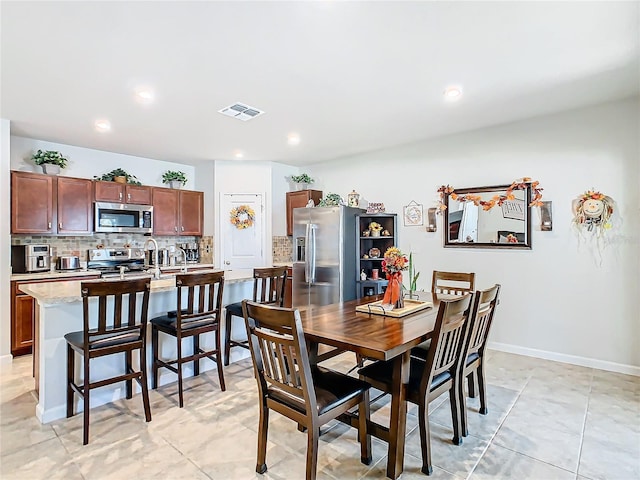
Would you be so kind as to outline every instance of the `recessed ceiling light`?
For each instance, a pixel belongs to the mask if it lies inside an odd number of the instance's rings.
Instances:
[[[297,145],[300,143],[300,139],[299,135],[295,133],[292,133],[288,135],[287,139],[287,143],[290,145]]]
[[[446,99],[451,100],[458,100],[462,95],[462,91],[461,87],[453,86],[451,87],[447,87],[444,92],[444,95]]]
[[[245,156],[244,155],[242,151],[237,151],[234,153],[234,157],[237,159],[241,159]]]
[[[94,124],[95,129],[99,132],[107,132],[111,130],[111,125],[109,121],[107,120],[97,120]]]
[[[155,97],[154,92],[150,88],[144,87],[140,87],[135,90],[135,99],[141,103],[149,103],[153,101]]]

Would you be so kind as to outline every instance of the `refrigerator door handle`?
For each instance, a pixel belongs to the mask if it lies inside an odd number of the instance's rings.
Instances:
[[[316,231],[317,225],[311,223],[306,225],[305,256],[305,283],[314,283],[316,274]]]
[[[305,283],[310,283],[310,238],[311,224],[307,222],[305,232],[304,257],[305,261],[304,274],[305,278],[304,279]]]

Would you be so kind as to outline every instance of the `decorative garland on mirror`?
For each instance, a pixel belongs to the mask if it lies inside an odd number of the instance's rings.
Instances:
[[[482,206],[483,210],[487,211],[497,205],[500,206],[507,200],[511,200],[515,199],[513,192],[515,190],[525,190],[529,184],[532,190],[532,200],[529,206],[542,206],[542,190],[544,189],[539,187],[539,181],[532,181],[528,176],[515,180],[503,195],[495,195],[489,200],[482,200],[481,195],[474,194],[460,195],[456,194],[454,188],[449,185],[443,185],[436,191],[439,192],[438,212],[441,212],[447,208],[443,201],[446,194],[453,200],[460,202],[472,202],[477,206]]]
[[[246,229],[253,226],[255,218],[255,213],[253,209],[247,205],[241,205],[231,210],[230,215],[230,222],[238,229]]]

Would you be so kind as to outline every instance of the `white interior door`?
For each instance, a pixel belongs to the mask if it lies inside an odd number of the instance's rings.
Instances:
[[[261,194],[221,194],[220,212],[221,224],[221,249],[222,268],[226,270],[235,269],[261,267],[265,265],[264,238],[263,198]],[[244,228],[239,228],[231,222],[231,212],[240,207],[247,207],[254,211],[253,224]],[[242,216],[241,220],[246,222],[246,217]]]

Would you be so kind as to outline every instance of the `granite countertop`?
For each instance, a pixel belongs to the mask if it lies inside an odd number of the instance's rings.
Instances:
[[[35,298],[42,305],[46,306],[77,302],[81,302],[81,294],[80,287],[82,281],[70,279],[53,282],[39,283],[26,283],[19,286],[21,291]],[[151,293],[171,290],[175,288],[175,274],[164,273],[159,280],[151,279]],[[225,284],[252,280],[254,272],[250,269],[240,269],[236,270],[225,271]],[[96,279],[95,282],[105,282],[114,281],[119,279],[110,278],[108,279]],[[136,278],[144,278],[145,274],[141,274],[141,276]],[[214,272],[219,270],[210,269]],[[132,279],[135,277],[128,277]]]

